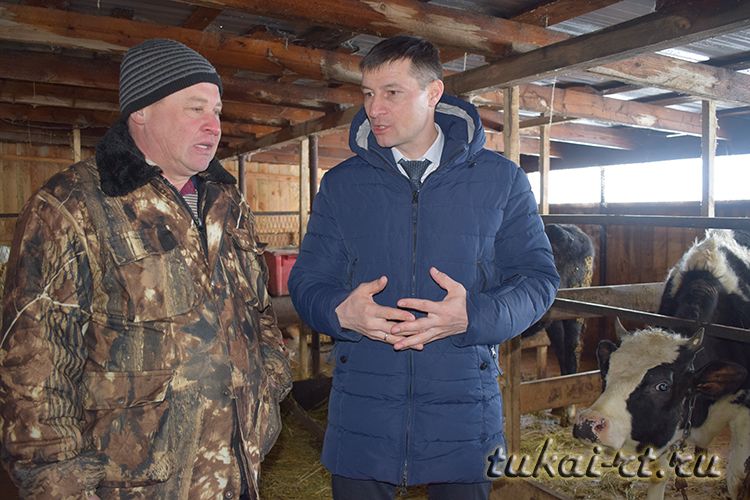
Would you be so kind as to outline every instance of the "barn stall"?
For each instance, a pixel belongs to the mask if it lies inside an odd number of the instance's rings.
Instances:
[[[97,140],[117,117],[118,62],[126,49],[150,37],[167,37],[182,41],[205,55],[218,67],[225,87],[220,156],[240,181],[240,186],[256,214],[259,231],[272,248],[295,248],[304,234],[311,200],[325,171],[349,156],[347,127],[360,102],[358,61],[379,38],[404,32],[424,36],[442,48],[448,91],[465,97],[480,108],[490,149],[501,151],[528,172],[540,172],[539,202],[546,221],[578,223],[595,241],[597,259],[593,282],[605,288],[562,292],[553,314],[620,315],[643,321],[655,318],[580,303],[598,303],[644,311],[655,311],[658,284],[617,288],[627,284],[658,283],[705,226],[749,228],[750,201],[714,202],[714,155],[750,154],[750,74],[750,1],[621,0],[468,0],[363,2],[358,0],[278,1],[22,1],[0,2],[0,170],[5,181],[0,186],[0,243],[10,244],[16,216],[27,199],[45,180],[72,162],[92,155]],[[682,158],[702,158],[703,189],[701,202],[632,204],[549,204],[549,171]],[[521,383],[521,340],[507,344],[504,358],[509,444],[518,451],[524,438],[520,428],[521,413],[592,401],[599,389],[596,372]],[[320,353],[330,341],[300,324],[286,296],[275,298],[280,319],[296,347],[300,379],[326,371]],[[585,333],[582,367],[595,368],[591,351],[599,339],[612,336],[608,322],[591,319]],[[557,494],[528,480],[497,483],[498,494],[512,489],[524,498]],[[542,366],[547,360],[544,338],[529,344]]]

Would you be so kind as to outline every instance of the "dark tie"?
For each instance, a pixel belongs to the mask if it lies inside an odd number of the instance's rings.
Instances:
[[[410,161],[402,158],[398,162],[402,167],[408,176],[414,189],[417,190],[421,187],[421,178],[428,167],[431,163],[431,161],[427,159],[423,160]]]

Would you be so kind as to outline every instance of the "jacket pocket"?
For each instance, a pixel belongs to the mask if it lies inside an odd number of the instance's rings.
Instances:
[[[176,237],[167,228],[151,228],[112,236],[109,241],[109,249],[115,264],[113,279],[121,284],[114,296],[123,295],[123,300],[109,300],[107,307],[107,314],[119,314],[131,321],[143,322],[167,319],[190,311],[198,303],[198,295],[192,274],[185,259],[177,245]]]
[[[278,438],[282,425],[279,404],[280,402],[276,396],[278,391],[274,389],[273,384],[270,378],[264,375],[260,388],[254,416],[255,428],[261,461],[265,458],[266,454],[270,451]]]
[[[88,425],[87,430],[95,449],[106,456],[105,477],[100,486],[106,487],[127,488],[152,484],[166,481],[173,474],[174,462],[168,437],[169,402],[166,397],[173,375],[171,369],[139,372],[89,372],[84,374],[82,385],[82,399]]]

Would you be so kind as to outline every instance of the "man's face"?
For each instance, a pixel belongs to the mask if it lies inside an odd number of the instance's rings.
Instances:
[[[143,153],[162,169],[165,177],[170,180],[189,177],[206,169],[216,152],[221,134],[220,125],[221,100],[218,87],[210,83],[199,83],[174,93],[139,111],[143,129],[143,138],[146,142]]]
[[[364,106],[377,142],[381,147],[397,147],[407,158],[416,159],[423,155],[435,140],[437,133],[434,126],[434,111],[443,91],[442,81],[434,80],[423,87],[412,70],[411,60],[401,59],[363,73],[362,88],[364,96]]]

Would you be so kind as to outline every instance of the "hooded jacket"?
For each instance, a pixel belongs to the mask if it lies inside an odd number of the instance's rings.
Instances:
[[[255,499],[259,464],[280,431],[278,403],[290,389],[291,379],[282,341],[265,287],[267,272],[254,231],[252,214],[234,184],[234,178],[214,159],[200,176],[200,209],[205,224],[199,229],[183,199],[154,166],[147,164],[123,121],[111,128],[97,148],[96,159],[85,160],[54,176],[29,200],[19,219],[8,266],[0,356],[0,405],[3,461],[24,498],[83,498],[94,491],[101,498],[189,499],[240,496],[243,479]]]
[[[439,482],[477,482],[487,480],[488,457],[504,445],[502,404],[497,381],[498,371],[496,345],[515,336],[541,317],[551,304],[559,282],[549,244],[527,178],[520,168],[500,155],[483,148],[485,135],[474,106],[445,95],[437,105],[435,119],[446,137],[440,165],[415,193],[408,179],[397,170],[391,150],[378,147],[363,109],[351,125],[350,147],[356,155],[325,174],[314,203],[307,233],[289,280],[290,295],[300,315],[312,328],[335,337],[335,368],[322,461],[332,473],[355,479],[370,479],[405,485]],[[387,275],[387,287],[373,298],[380,305],[395,307],[399,298],[412,297],[441,301],[446,293],[428,275],[433,265],[467,288],[468,331],[426,344],[423,350],[395,351],[390,345],[341,328],[334,310],[356,286]]]

